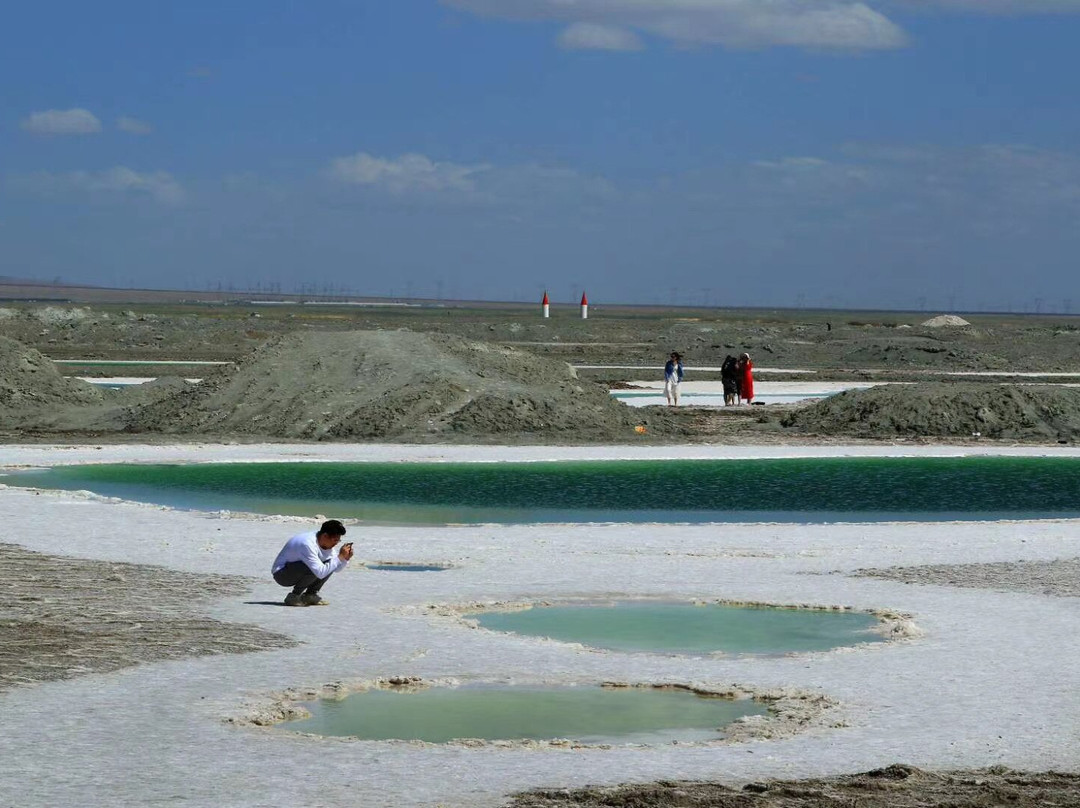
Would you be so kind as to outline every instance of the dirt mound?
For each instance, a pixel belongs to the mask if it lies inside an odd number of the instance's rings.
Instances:
[[[396,331],[314,332],[290,335],[270,342],[235,367],[209,376],[199,385],[145,406],[134,415],[129,430],[213,434],[246,434],[289,438],[420,439],[430,436],[578,436],[586,440],[627,439],[643,420],[641,414],[612,399],[604,387],[577,378],[571,366],[504,346],[471,342],[454,336]]]
[[[1045,386],[1016,386],[988,383],[928,383],[913,385],[884,385],[857,391],[845,391],[790,414],[782,420],[783,426],[807,433],[886,439],[892,437],[969,437],[974,436],[1023,440],[1072,440],[1080,438],[1080,389]]]
[[[102,392],[90,384],[77,380],[64,378],[51,360],[39,352],[11,339],[0,337],[0,415],[10,416],[28,412],[97,403],[102,400]]]
[[[920,324],[924,327],[934,328],[949,327],[965,327],[972,324],[957,315],[939,315]]]

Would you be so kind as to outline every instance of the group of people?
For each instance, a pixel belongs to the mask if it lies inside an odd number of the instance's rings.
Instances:
[[[753,376],[753,363],[748,353],[742,353],[738,359],[728,354],[721,366],[721,374],[724,396],[725,406],[731,406],[742,402],[751,403],[754,397]],[[673,351],[664,368],[664,376],[665,382],[664,391],[667,404],[671,406],[678,406],[680,385],[684,375],[682,355]]]
[[[754,397],[753,372],[753,364],[749,354],[744,352],[738,359],[728,354],[721,366],[721,376],[726,407],[742,402],[751,403]]]

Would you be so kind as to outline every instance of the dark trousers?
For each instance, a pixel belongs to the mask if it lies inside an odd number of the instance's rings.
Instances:
[[[293,594],[314,594],[319,592],[322,587],[333,573],[321,579],[302,561],[295,561],[287,564],[280,570],[272,574],[275,580],[280,586],[293,587]]]

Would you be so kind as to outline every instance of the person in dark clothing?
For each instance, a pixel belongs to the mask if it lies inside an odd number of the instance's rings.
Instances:
[[[723,362],[721,368],[721,377],[723,388],[725,406],[736,405],[739,395],[739,380],[738,363],[735,357],[728,355]]]

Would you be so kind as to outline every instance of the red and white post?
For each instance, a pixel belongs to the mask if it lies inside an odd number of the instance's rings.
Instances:
[[[588,300],[586,294],[583,292],[580,305],[581,317],[582,320],[588,319]]]
[[[543,296],[542,305],[542,318],[546,319],[550,318],[550,307],[549,298],[547,292],[545,291]]]

